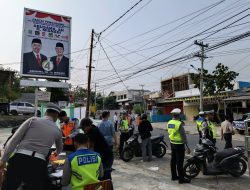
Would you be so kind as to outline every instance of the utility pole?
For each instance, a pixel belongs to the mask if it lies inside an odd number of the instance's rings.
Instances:
[[[204,86],[203,81],[203,75],[204,63],[204,59],[207,58],[204,53],[205,48],[209,47],[208,46],[208,44],[204,44],[203,42],[199,42],[196,40],[195,39],[194,44],[200,46],[201,50],[201,54],[199,53],[196,55],[195,56],[200,58],[201,62],[200,80],[200,111],[204,111],[203,108],[203,84]]]
[[[104,111],[104,89],[103,92],[103,106],[102,111]]]
[[[89,116],[90,98],[91,100],[90,96],[91,98],[91,87],[90,89],[91,82],[91,78],[92,62],[92,53],[93,49],[94,33],[94,29],[92,29],[91,38],[90,50],[89,65],[87,66],[88,68],[88,82],[87,95],[87,99],[86,112],[85,117],[88,118]]]
[[[138,85],[142,87],[142,102],[144,114],[146,111],[145,111],[144,98],[144,86],[146,86],[142,84]]]
[[[97,95],[96,90],[97,84],[95,82],[95,107],[96,105]]]

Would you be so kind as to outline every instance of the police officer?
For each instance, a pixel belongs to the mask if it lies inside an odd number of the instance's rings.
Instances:
[[[13,136],[6,145],[5,150],[0,162],[0,175],[7,161],[8,162],[6,177],[5,181],[4,181],[2,190],[17,190],[21,183],[24,182],[26,186],[25,190],[43,190],[48,189],[48,181],[47,160],[51,146],[55,143],[57,152],[55,153],[58,154],[62,151],[62,137],[61,133],[59,129],[55,123],[57,119],[60,112],[60,108],[56,105],[52,103],[47,104],[46,116],[42,118],[33,117],[25,121],[18,129]],[[15,151],[13,156],[14,149]]]
[[[73,141],[74,136],[79,133],[76,122],[72,120],[72,119],[68,117],[66,112],[65,111],[61,111],[59,115],[59,119],[61,123],[61,127],[62,133],[64,139],[63,150],[66,151],[71,151],[71,152],[75,151],[75,149]]]
[[[206,115],[204,111],[200,111],[199,113],[199,117],[196,121],[198,134],[199,134],[199,144],[201,144],[202,134],[202,125],[203,123],[206,119],[205,120],[206,116]]]
[[[100,155],[97,153],[88,149],[88,138],[86,134],[85,134],[80,133],[75,136],[74,143],[77,150],[77,151],[69,155],[65,162],[63,170],[62,185],[65,186],[69,184],[71,184],[72,190],[83,190],[85,185],[94,183],[98,182],[100,177],[102,177],[103,173],[103,169]]]
[[[202,123],[202,137],[208,139],[214,143],[215,146],[216,143],[216,128],[214,122],[213,124],[214,116],[214,111],[212,110],[206,112],[207,116],[205,122]]]
[[[123,113],[123,116],[121,121],[120,122],[120,126],[119,126],[121,134],[120,135],[120,140],[119,151],[120,157],[123,149],[124,144],[129,138],[129,123],[127,118],[127,114],[125,113]]]
[[[171,112],[173,119],[168,122],[167,127],[168,132],[171,146],[171,168],[172,180],[179,180],[179,184],[186,183],[190,183],[190,179],[188,179],[184,178],[183,164],[185,155],[185,144],[189,153],[190,151],[187,144],[187,140],[184,128],[184,122],[180,121],[180,117],[181,111],[179,108],[174,108]],[[177,176],[177,172],[178,170],[178,174]]]

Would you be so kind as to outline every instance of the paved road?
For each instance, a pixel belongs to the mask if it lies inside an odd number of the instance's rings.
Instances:
[[[198,135],[196,134],[187,134],[188,141],[190,149],[193,150],[198,142]],[[155,135],[164,134],[165,136],[166,141],[169,142],[169,140],[167,132],[164,130],[155,128],[152,135]],[[222,150],[224,148],[225,144],[225,142],[220,140],[218,137],[217,140],[216,147],[220,150]],[[233,146],[244,146],[244,141],[233,140]],[[169,143],[168,144],[169,146]]]

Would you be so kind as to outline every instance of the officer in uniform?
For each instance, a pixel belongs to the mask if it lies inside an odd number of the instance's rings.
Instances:
[[[64,186],[71,184],[72,190],[81,190],[88,184],[90,184],[98,182],[100,177],[102,177],[103,173],[103,169],[100,155],[97,153],[88,149],[88,142],[89,144],[88,138],[86,134],[85,134],[80,133],[75,136],[75,140],[74,143],[77,150],[77,151],[69,155],[65,162],[63,171],[62,184]]]
[[[63,150],[66,151],[71,151],[71,152],[75,151],[75,149],[73,141],[74,136],[78,133],[79,133],[76,122],[72,120],[68,117],[66,112],[65,111],[61,111],[59,115],[59,119],[61,123],[61,128],[64,141]]]
[[[124,144],[129,138],[129,121],[128,123],[126,112],[125,114],[124,112],[123,117],[120,123],[120,126],[119,126],[121,134],[120,133],[120,138],[119,153],[121,155],[124,145]]]
[[[212,110],[206,112],[207,116],[205,122],[202,123],[202,137],[206,139],[208,139],[214,143],[215,146],[216,142],[216,128],[214,122],[213,124],[214,116],[214,111]]]
[[[172,180],[179,180],[179,184],[186,183],[190,183],[190,179],[188,179],[184,178],[183,163],[184,163],[185,151],[185,144],[189,153],[190,151],[187,144],[187,140],[184,128],[184,123],[180,119],[181,110],[178,108],[176,108],[171,111],[173,118],[168,122],[167,127],[169,137],[171,146],[171,168]],[[178,174],[177,176],[177,172],[178,170]]]
[[[206,119],[205,120],[206,116],[206,115],[204,111],[200,111],[199,113],[199,117],[196,121],[197,126],[197,130],[199,134],[199,144],[201,144],[202,134],[202,125],[203,123]]]
[[[57,152],[54,154],[59,154],[62,150],[62,136],[60,131],[55,123],[58,119],[58,115],[60,112],[60,108],[56,105],[52,103],[48,103],[46,112],[46,116],[42,118],[33,117],[25,121],[18,129],[13,136],[6,145],[5,150],[0,162],[0,176],[3,171],[5,165],[8,160],[7,172],[5,180],[3,184],[2,190],[17,190],[23,181],[25,184],[26,190],[42,190],[49,189],[48,185],[47,157],[48,158],[51,146],[55,143]]]

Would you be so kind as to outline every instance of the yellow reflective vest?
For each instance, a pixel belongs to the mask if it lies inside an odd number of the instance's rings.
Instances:
[[[101,163],[101,158],[97,152],[91,151],[87,149],[80,149],[75,152],[71,154],[70,154],[68,158],[71,165],[72,172],[71,181],[72,190],[83,190],[85,185],[94,183],[98,182],[99,174]]]
[[[184,144],[184,143],[179,130],[182,123],[181,121],[177,120],[170,120],[167,125],[167,128],[169,136],[170,142],[173,144]]]

